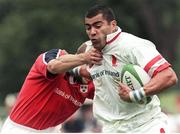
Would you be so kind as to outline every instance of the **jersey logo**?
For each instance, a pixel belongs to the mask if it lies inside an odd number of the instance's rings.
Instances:
[[[160,131],[160,133],[165,133],[165,132],[164,128],[161,128]]]
[[[117,66],[117,59],[113,54],[112,57],[112,66]]]
[[[89,92],[88,91],[88,85],[80,85],[80,92],[85,93]]]

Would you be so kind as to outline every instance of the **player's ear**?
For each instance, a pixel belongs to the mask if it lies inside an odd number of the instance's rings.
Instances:
[[[111,21],[111,24],[112,32],[116,32],[117,30],[117,24],[116,20],[112,20],[114,21]]]
[[[84,53],[86,49],[87,45],[84,43],[82,44],[81,45],[77,50],[76,54]]]

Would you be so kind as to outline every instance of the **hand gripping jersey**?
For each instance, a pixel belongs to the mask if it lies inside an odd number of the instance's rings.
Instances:
[[[133,64],[138,65],[145,69],[146,72],[152,77],[164,69],[170,66],[170,65],[160,54],[156,49],[153,43],[147,40],[142,39],[130,34],[121,31],[121,30],[118,26],[118,31],[107,36],[107,45],[102,49],[103,54],[103,58],[102,65],[94,65],[91,67],[89,67],[89,71],[91,74],[95,87],[95,96],[93,102],[93,108],[94,116],[104,123],[106,124],[111,123],[129,121],[128,125],[131,125],[132,128],[136,128],[136,127],[141,125],[157,114],[161,111],[160,106],[159,98],[155,95],[151,97],[150,101],[146,104],[142,105],[143,104],[130,103],[123,101],[118,94],[121,72],[123,65],[128,64]],[[87,46],[86,50],[89,50],[92,46],[91,41],[86,41]],[[129,127],[121,125],[121,129],[125,129]],[[134,120],[134,122],[130,121]]]
[[[84,85],[78,82],[71,76],[67,73],[61,74],[54,76],[48,76],[47,69],[47,63],[51,60],[60,56],[63,55],[63,50],[54,49],[40,55],[35,62],[26,78],[21,90],[19,94],[15,105],[10,114],[10,119],[14,122],[21,125],[29,127],[34,129],[41,130],[51,127],[53,127],[63,122],[75,112],[84,102],[86,98],[93,98],[94,88],[91,81],[88,85]]]

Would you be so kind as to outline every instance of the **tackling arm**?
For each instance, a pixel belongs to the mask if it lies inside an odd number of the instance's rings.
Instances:
[[[97,53],[96,49],[92,49],[87,52],[74,55],[73,54],[69,54],[63,55],[55,59],[50,60],[47,65],[47,68],[49,72],[53,74],[57,74],[65,72],[77,66],[79,66],[85,64],[100,64],[101,59],[102,61],[102,56],[98,51]]]

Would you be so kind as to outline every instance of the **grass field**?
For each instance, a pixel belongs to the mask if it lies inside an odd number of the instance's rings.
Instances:
[[[177,91],[179,90],[169,90],[165,92],[160,94],[159,96],[161,103],[161,107],[168,112],[172,113],[176,113],[180,112],[180,103],[178,105],[177,102],[178,96],[179,98],[180,99],[180,92]],[[179,99],[179,103],[180,101]]]

